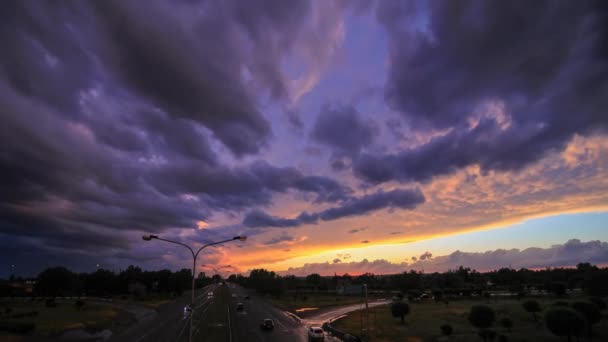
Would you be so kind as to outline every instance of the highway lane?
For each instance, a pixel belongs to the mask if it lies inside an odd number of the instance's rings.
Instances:
[[[274,307],[267,301],[255,295],[250,291],[232,284],[227,285],[211,285],[199,291],[196,298],[193,341],[202,342],[307,342],[307,328],[312,325],[321,326],[325,321],[351,311],[359,309],[361,305],[354,305],[333,309],[312,317],[302,320]],[[111,342],[187,342],[189,333],[189,320],[183,318],[183,308],[189,301],[189,297],[185,296],[167,306],[158,314],[151,318],[137,324],[119,336],[112,337]],[[271,331],[261,330],[260,325],[265,317],[274,320],[275,328]],[[238,302],[244,303],[244,310],[239,312],[235,309]],[[327,336],[326,341],[331,342],[339,340]],[[386,304],[383,302],[370,303],[371,306]],[[244,299],[247,295],[251,299]],[[213,292],[212,296],[207,294]]]
[[[108,341],[113,342],[166,342],[187,341],[189,325],[188,319],[184,319],[183,310],[184,306],[190,302],[190,295],[185,295],[168,304],[158,313],[139,322],[119,335],[114,336]],[[213,290],[216,285],[210,285],[206,287],[198,290],[195,299],[196,307],[203,311],[205,307],[210,301],[206,293]],[[195,319],[197,317],[195,312]]]
[[[230,290],[238,296],[235,298],[231,298],[230,314],[233,342],[245,342],[249,341],[256,342],[307,342],[306,328],[299,320],[274,307],[267,302],[255,296],[250,296],[249,301],[243,298],[250,293],[248,291],[239,287],[235,287]],[[275,324],[275,328],[271,331],[261,330],[260,325],[265,318],[269,318],[273,320]],[[244,310],[238,313],[235,308],[238,302],[244,303]]]

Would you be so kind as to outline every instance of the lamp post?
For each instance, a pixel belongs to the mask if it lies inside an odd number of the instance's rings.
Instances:
[[[204,245],[197,250],[196,252],[189,246],[180,242],[161,238],[155,235],[145,235],[141,237],[145,241],[150,241],[154,239],[171,243],[180,245],[187,248],[191,253],[193,258],[192,279],[191,306],[190,320],[190,324],[189,341],[192,342],[193,326],[194,304],[195,295],[196,261],[199,253],[205,248],[210,246],[224,243],[237,240],[241,241],[245,241],[247,237],[245,236],[236,236],[230,239],[214,242]]]

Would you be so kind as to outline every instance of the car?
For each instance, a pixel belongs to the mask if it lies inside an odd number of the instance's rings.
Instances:
[[[233,293],[232,296],[232,298],[236,298],[237,296],[237,295]]]
[[[308,328],[308,341],[312,342],[313,341],[324,341],[324,334],[322,328],[317,326],[313,326]]]
[[[265,318],[261,324],[260,323],[260,328],[264,330],[273,330],[274,326],[274,323],[272,319],[266,318],[266,320]]]
[[[244,298],[244,299],[249,300],[250,298],[249,294],[248,296],[247,294]]]
[[[244,311],[244,307],[243,303],[237,303],[236,307],[236,311]]]
[[[212,291],[211,291],[207,293],[208,297],[212,297],[214,295]]]

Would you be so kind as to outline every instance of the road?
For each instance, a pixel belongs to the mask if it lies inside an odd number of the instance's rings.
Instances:
[[[305,320],[301,320],[274,307],[266,301],[233,284],[227,285],[211,285],[199,291],[195,300],[193,342],[307,342],[307,336],[306,329],[312,325],[321,326],[323,322],[351,311],[359,309],[360,305],[351,305],[331,310]],[[183,308],[189,301],[189,296],[184,296],[167,306],[160,312],[152,317],[146,318],[118,336],[114,336],[110,342],[188,342],[189,326],[189,320],[183,317]],[[274,321],[275,327],[271,332],[260,329],[261,320],[269,318]],[[236,310],[237,303],[243,303],[244,310],[240,311]],[[338,341],[328,336],[325,340],[329,342]],[[372,305],[380,305],[384,303],[373,303]],[[249,299],[244,298],[249,295]]]

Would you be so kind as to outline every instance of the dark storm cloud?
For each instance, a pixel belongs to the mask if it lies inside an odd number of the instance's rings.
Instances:
[[[76,2],[10,1],[0,15],[0,44],[10,47],[0,55],[0,231],[18,246],[43,250],[40,255],[61,254],[72,256],[93,248],[105,257],[132,248],[134,231],[165,232],[170,228],[190,228],[219,211],[235,214],[246,208],[269,205],[274,193],[300,192],[319,202],[339,202],[347,199],[351,190],[331,178],[303,174],[295,168],[273,166],[265,162],[244,163],[239,166],[228,165],[220,153],[226,153],[224,146],[237,156],[259,152],[271,136],[270,126],[258,108],[257,91],[267,91],[279,101],[288,96],[279,63],[290,48],[302,22],[310,13],[309,2],[258,1],[188,2],[145,2],[108,1],[101,3]],[[205,237],[195,234],[198,242],[213,235],[207,231]]]
[[[247,88],[242,78],[243,67],[247,67],[257,80],[279,98],[286,95],[285,85],[279,69],[282,54],[291,42],[290,34],[297,32],[302,16],[308,9],[308,2],[260,2],[256,1],[240,2],[233,1],[204,3],[195,8],[181,4],[158,2],[141,3],[120,1],[107,1],[94,4],[100,29],[103,33],[103,55],[110,63],[109,69],[130,88],[174,116],[189,119],[204,125],[237,155],[255,153],[265,144],[270,133],[270,125],[256,107],[256,101],[251,90]],[[253,46],[250,51],[245,46]]]
[[[388,155],[363,154],[354,162],[355,174],[372,182],[382,182],[394,179],[405,181],[424,181],[472,164],[479,164],[483,170],[516,170],[554,151],[561,151],[574,134],[585,135],[608,128],[605,110],[608,104],[608,67],[606,50],[608,10],[604,2],[575,3],[548,1],[527,2],[523,1],[499,2],[451,1],[447,2],[432,2],[428,8],[416,8],[415,3],[381,2],[377,10],[378,19],[386,28],[390,38],[391,65],[385,94],[387,100],[409,123],[421,128],[451,129],[448,133],[416,148]],[[428,17],[428,26],[422,29],[414,24],[413,17]],[[491,111],[487,103],[504,104],[501,115]],[[481,122],[475,127],[468,124],[471,118]]]
[[[243,221],[244,225],[250,227],[293,227],[305,224],[316,224],[319,219],[326,221],[334,220],[350,216],[354,216],[363,215],[370,212],[381,209],[388,208],[392,210],[397,208],[402,209],[413,209],[418,205],[424,203],[425,199],[423,193],[418,189],[406,190],[400,189],[385,192],[381,190],[373,194],[367,195],[357,198],[352,198],[346,201],[340,206],[327,209],[317,213],[308,214],[307,212],[303,212],[295,218],[291,219],[272,216],[258,210],[248,213]]]
[[[321,111],[311,133],[311,137],[317,141],[326,145],[335,150],[336,153],[350,155],[358,152],[364,147],[369,146],[372,142],[374,137],[377,133],[373,124],[362,119],[354,107],[346,107],[332,108],[325,106]]]

